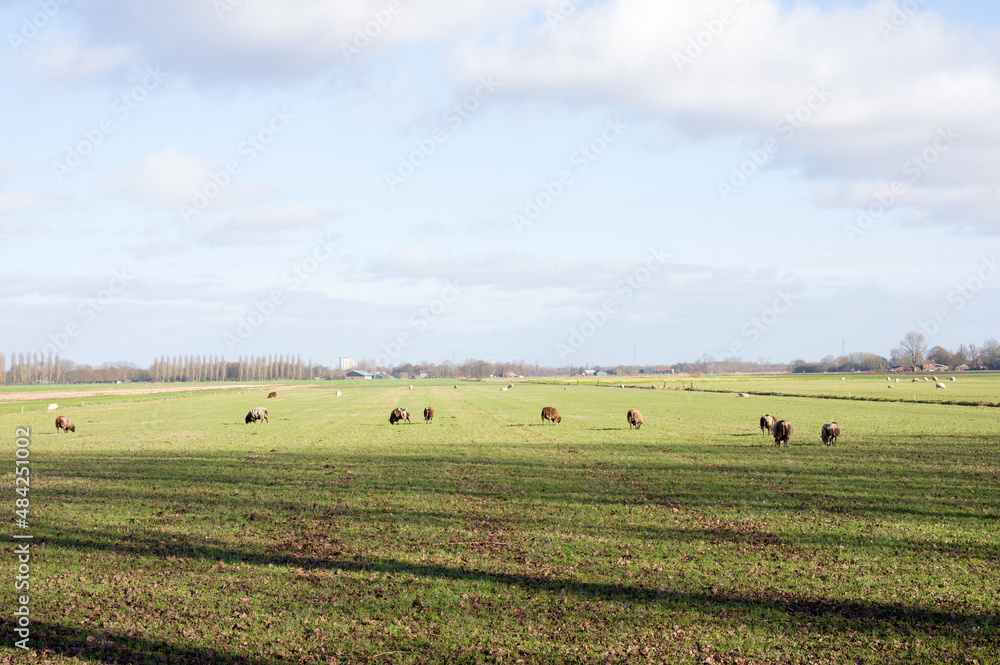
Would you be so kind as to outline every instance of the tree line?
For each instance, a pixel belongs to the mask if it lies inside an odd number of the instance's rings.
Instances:
[[[10,354],[10,361],[0,352],[0,385],[13,384],[140,382],[214,382],[227,381],[252,382],[310,380],[322,378],[344,379],[346,372],[303,360],[299,354],[246,355],[232,362],[220,355],[161,355],[147,369],[128,361],[103,363],[97,367],[61,359],[58,354],[18,353]],[[772,363],[764,359],[755,362],[737,358],[715,359],[707,355],[696,361],[676,363],[672,369],[681,374],[761,373],[883,372],[895,367],[912,370],[938,364],[953,369],[964,365],[971,369],[1000,370],[1000,342],[990,338],[982,344],[963,344],[952,351],[938,345],[930,348],[923,332],[909,332],[887,357],[867,352],[858,352],[837,356],[829,355],[818,361],[794,360],[790,363]],[[615,376],[634,375],[641,367],[628,365],[584,366],[547,366],[522,362],[491,362],[470,358],[460,364],[446,360],[440,363],[423,362],[384,367],[366,359],[357,364],[359,369],[394,378],[414,377],[483,379],[493,377],[571,376],[581,374],[585,369],[601,370]]]

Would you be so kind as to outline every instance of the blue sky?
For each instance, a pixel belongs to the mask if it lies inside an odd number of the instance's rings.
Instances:
[[[864,349],[886,355],[910,329],[932,333],[930,342],[948,347],[998,336],[996,256],[1000,248],[998,10],[967,2],[613,1],[505,0],[341,3],[310,0],[276,6],[263,0],[0,2],[5,130],[0,169],[0,350],[52,352],[81,363],[131,359],[145,365],[160,355],[294,353],[324,361],[340,355],[395,363],[495,357],[561,365],[632,363],[669,363],[712,355],[783,361]]]

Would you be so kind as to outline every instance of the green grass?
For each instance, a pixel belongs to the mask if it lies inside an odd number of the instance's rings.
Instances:
[[[522,384],[502,393],[499,383],[409,382],[348,382],[279,391],[278,400],[246,389],[74,406],[58,411],[74,419],[78,432],[58,435],[42,400],[21,413],[0,413],[12,450],[15,426],[32,427],[33,636],[45,662],[358,662],[391,663],[489,662],[854,663],[1000,662],[1000,488],[1000,411],[991,407],[821,399],[808,393],[876,383],[874,378],[838,379],[773,379],[788,396],[739,398],[727,393]],[[796,424],[791,447],[777,448],[758,433],[757,420],[766,411]],[[1000,377],[962,378],[957,384],[982,402],[999,392]],[[819,427],[836,419],[844,431],[836,448],[819,444]],[[244,426],[243,415],[252,406],[268,406],[271,422]],[[732,390],[767,391],[771,378],[732,382]],[[407,405],[414,423],[389,426],[389,410]],[[632,406],[645,414],[641,431],[628,430],[624,414]],[[546,404],[559,408],[562,424],[541,424],[539,413]],[[694,379],[697,387],[726,390],[730,384]],[[425,404],[437,410],[432,426],[419,417]],[[0,657],[16,657],[9,640]]]

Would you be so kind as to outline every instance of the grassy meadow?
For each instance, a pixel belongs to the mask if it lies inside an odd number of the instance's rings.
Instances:
[[[638,382],[632,387],[522,383],[428,381],[354,382],[277,386],[278,398],[265,400],[267,389],[227,386],[225,390],[71,400],[53,414],[43,410],[50,399],[0,404],[0,430],[6,438],[5,493],[14,512],[14,429],[31,427],[31,654],[14,648],[12,612],[2,613],[8,638],[0,650],[0,663],[999,663],[1000,655],[1000,408],[942,402],[1000,403],[1000,375],[961,375],[943,391],[923,382],[887,390],[884,376],[693,379],[696,390],[680,390],[681,381]],[[788,419],[797,427],[790,446],[778,448],[758,430],[764,412]],[[844,432],[834,448],[820,444],[819,427],[834,419]],[[245,425],[242,417],[255,405],[269,408],[269,422]],[[645,415],[642,430],[628,430],[624,414],[633,406]],[[408,406],[412,424],[389,425],[389,411]],[[540,410],[549,404],[560,409],[561,424],[541,423]],[[56,413],[73,418],[76,433],[55,433]],[[15,566],[9,565],[7,603],[13,605]],[[420,412],[428,405],[436,410],[435,422],[425,426]]]

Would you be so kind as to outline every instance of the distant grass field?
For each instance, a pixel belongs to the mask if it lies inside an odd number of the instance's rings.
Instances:
[[[39,651],[31,662],[172,663],[435,663],[458,662],[871,663],[1000,662],[1000,408],[933,403],[945,393],[1000,401],[1000,376],[961,377],[945,391],[913,383],[922,399],[896,402],[821,399],[842,389],[880,397],[889,390],[872,378],[693,380],[696,387],[735,393],[528,384],[433,381],[342,383],[279,390],[278,399],[267,400],[265,391],[229,386],[223,391],[70,405],[47,414],[44,398],[0,412],[0,430],[8,439],[4,481],[12,514],[15,427],[31,427],[32,643]],[[777,448],[760,434],[756,421],[765,411],[795,422],[791,447]],[[821,445],[818,430],[828,420],[838,420],[844,433],[835,448]],[[271,422],[245,425],[242,417],[253,406],[267,406]],[[624,414],[632,406],[644,412],[643,429],[630,432]],[[408,406],[413,424],[388,425],[389,411]],[[75,420],[77,433],[55,433],[56,412]],[[540,410],[549,404],[560,409],[562,424],[541,423]],[[0,658],[26,660],[8,637]],[[434,424],[421,422],[426,405],[436,408]],[[735,397],[741,391],[802,395]],[[8,636],[15,624],[3,613]]]

